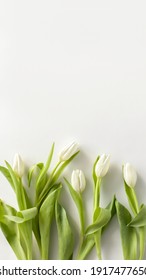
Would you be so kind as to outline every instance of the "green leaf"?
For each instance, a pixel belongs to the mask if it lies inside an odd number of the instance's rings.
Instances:
[[[7,167],[12,180],[18,204],[20,210],[26,210],[29,206],[30,208],[30,202],[27,195],[25,190],[22,184],[21,180],[14,171],[11,166],[7,161],[6,163]],[[28,221],[28,222],[23,223],[23,225],[18,225],[18,229],[20,237],[20,242],[22,245],[23,249],[25,253],[26,259],[31,259],[32,257],[32,222]],[[18,218],[12,217],[11,218],[11,223],[12,221],[16,223],[16,219],[18,223]],[[16,216],[12,214],[7,216]],[[9,217],[5,218],[8,219],[8,218]]]
[[[81,231],[83,235],[84,233],[84,225],[85,223],[84,218],[84,214],[83,203],[81,194],[75,191],[72,186],[65,177],[64,179],[68,187],[73,200],[74,200],[75,203],[78,210],[80,221],[81,227]]]
[[[132,219],[128,225],[128,226],[135,227],[141,227],[146,226],[146,205],[144,205],[136,216]]]
[[[116,207],[115,206],[116,198],[114,194],[112,201],[107,205],[106,209],[109,209],[111,213],[111,217],[113,217],[116,213]]]
[[[9,171],[11,178],[12,179],[15,190],[16,195],[18,204],[21,211],[22,210],[27,209],[26,194],[21,182],[20,178],[17,176],[8,162],[6,162],[7,167]]]
[[[55,211],[56,217],[56,221],[58,233],[58,237],[59,253],[59,259],[62,260],[68,260],[72,259],[73,251],[74,240],[72,231],[66,213],[65,209],[57,202],[56,203]]]
[[[92,233],[94,234],[90,234],[85,236],[81,247],[77,258],[78,259],[82,260],[85,259],[90,252],[93,248],[95,244],[95,237],[96,233]],[[116,200],[115,196],[114,196],[111,202],[107,205],[106,209],[110,211],[110,218],[106,225],[102,227],[102,234],[104,230],[105,230],[113,216],[115,215],[116,211],[115,204],[115,200]],[[101,231],[100,229],[99,231]],[[98,234],[98,231],[97,232]]]
[[[136,260],[137,258],[137,250],[138,252],[137,243],[137,234],[136,229],[131,227],[127,226],[131,221],[132,219],[131,215],[127,209],[121,204],[117,201],[116,202],[116,207],[118,220],[120,227],[121,238],[123,251],[124,259],[127,260]]]
[[[2,219],[0,216],[0,222],[1,220],[4,224],[8,224],[8,220],[9,221],[13,222],[14,225],[18,224],[18,229],[20,237],[19,238],[26,256],[26,259],[32,259],[32,219],[36,216],[37,212],[37,208],[35,207],[21,211],[18,211],[18,212],[13,208],[9,206],[7,206],[7,210],[5,215],[4,211],[3,214]]]
[[[92,234],[96,232],[101,229],[107,224],[111,217],[111,213],[109,209],[105,209],[103,208],[97,207],[94,213],[94,217],[93,218],[94,222],[88,227],[85,233],[86,233],[86,235]]]
[[[125,189],[129,204],[135,216],[139,211],[139,207],[137,199],[134,188],[128,186],[124,180]]]
[[[14,184],[9,171],[6,167],[0,166],[0,170],[2,174],[3,174],[10,184],[14,191],[15,191],[15,189]]]
[[[31,220],[36,216],[37,212],[37,208],[35,207],[32,208],[16,212],[16,215],[4,215],[4,217],[11,221],[18,223],[23,223],[27,221]]]
[[[1,201],[0,202],[0,223],[1,229],[4,235],[14,252],[16,256],[19,260],[23,260],[27,259],[27,257],[22,246],[21,242],[20,238],[21,240],[20,232],[17,224],[11,221],[4,217],[4,215],[15,215],[17,212],[14,208],[8,205]]]
[[[6,218],[5,219],[5,215],[9,215],[7,216],[11,215],[15,216],[17,212],[15,208],[14,208],[9,205],[5,204],[1,199],[0,201],[0,222],[6,223],[7,224],[8,222]]]
[[[45,165],[42,169],[36,183],[36,197],[38,198],[40,194],[45,186],[46,182],[47,172],[50,166],[52,159],[54,151],[54,146],[55,144],[53,143],[48,157],[47,161]],[[44,179],[45,177],[45,181]]]
[[[92,175],[94,183],[94,186],[96,186],[96,182],[97,178],[95,170],[96,166],[97,163],[100,157],[101,156],[98,156],[95,161],[93,166]]]
[[[39,169],[39,174],[37,174],[37,178],[39,176],[42,169],[43,169],[44,165],[43,163],[38,163],[34,165],[29,169],[28,176],[28,186],[30,187],[31,182],[34,172]]]
[[[93,248],[95,244],[95,238],[94,234],[86,235],[84,239],[78,255],[77,259],[81,260],[85,259],[90,252]],[[108,222],[102,229],[102,234],[104,230],[105,230],[113,216],[115,215],[116,211],[115,204],[115,200],[116,200],[115,196],[114,196],[111,202],[107,205],[106,210],[107,208],[110,212],[111,217]]]
[[[37,209],[38,208],[34,207],[33,208],[21,211],[15,213],[15,215],[10,214],[8,215],[4,215],[3,217],[16,224],[18,224],[18,228],[20,233],[20,241],[24,250],[25,254],[27,259],[32,259],[32,218],[33,220],[37,213]]]
[[[57,184],[59,185],[55,185],[51,191],[48,194],[46,198],[42,204],[39,211],[39,225],[41,240],[41,255],[42,259],[48,259],[49,255],[49,248],[50,236],[50,232],[52,221],[54,214],[55,208],[55,204],[58,198],[60,191],[62,187],[61,184]]]
[[[116,213],[116,209],[115,205],[116,199],[115,194],[111,202],[107,205],[106,209],[110,211],[110,215],[111,215],[109,220],[107,224],[102,228],[102,234],[104,231],[108,226],[111,220]]]

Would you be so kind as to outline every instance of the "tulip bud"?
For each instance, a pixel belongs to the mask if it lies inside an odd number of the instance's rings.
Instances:
[[[81,170],[74,170],[72,173],[71,180],[71,184],[75,190],[79,193],[83,192],[85,188],[86,184],[86,182],[84,174]]]
[[[22,159],[19,154],[15,154],[13,162],[13,169],[15,172],[19,177],[22,177],[24,173],[24,164],[22,160]]]
[[[79,151],[79,147],[78,143],[74,142],[73,143],[68,146],[67,146],[60,152],[59,157],[60,161],[65,161],[69,159],[71,157],[77,152]]]
[[[100,178],[104,177],[108,171],[110,163],[110,156],[108,155],[102,154],[99,159],[97,163],[95,168],[96,176]]]
[[[129,187],[135,187],[137,179],[137,175],[135,170],[131,164],[127,163],[123,166],[123,176],[126,183]]]

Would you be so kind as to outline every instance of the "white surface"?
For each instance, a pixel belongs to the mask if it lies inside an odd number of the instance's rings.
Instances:
[[[0,164],[6,159],[11,162],[15,152],[19,152],[30,165],[38,161],[45,161],[53,140],[56,144],[56,155],[62,147],[74,139],[80,143],[81,153],[66,171],[66,176],[69,178],[73,168],[80,168],[84,170],[88,181],[88,185],[84,197],[89,221],[92,204],[92,188],[91,171],[93,163],[97,155],[104,152],[111,154],[111,169],[104,181],[102,191],[102,199],[105,206],[115,192],[119,200],[126,204],[126,197],[124,193],[121,175],[121,163],[128,161],[134,165],[138,172],[137,192],[140,202],[146,202],[146,135],[145,131],[146,111],[146,22],[145,12],[146,6],[145,1],[66,1],[0,1],[0,145]],[[119,229],[115,218],[103,238],[103,258],[108,259],[122,259],[122,254],[119,236]],[[0,196],[9,203],[14,203],[14,195],[1,174],[0,181]],[[15,258],[4,238],[0,233],[0,259],[10,259]],[[73,217],[74,209],[73,205],[69,210]],[[93,251],[90,258],[97,258]]]

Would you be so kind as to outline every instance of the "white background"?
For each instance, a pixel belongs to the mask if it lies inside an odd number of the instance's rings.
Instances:
[[[136,190],[140,203],[146,202],[146,135],[145,131],[146,107],[146,2],[130,0],[92,1],[81,0],[67,1],[28,0],[22,1],[5,0],[0,2],[0,164],[4,165],[4,158],[11,163],[15,152],[19,152],[28,165],[41,161],[45,161],[53,140],[56,144],[54,163],[57,159],[57,155],[61,148],[72,140],[76,140],[80,143],[81,153],[65,172],[65,176],[69,179],[73,168],[82,168],[86,175],[87,187],[84,196],[88,224],[91,220],[92,214],[92,179],[91,175],[93,162],[98,154],[105,153],[111,154],[111,168],[103,182],[102,195],[102,205],[106,206],[115,192],[119,200],[127,206],[127,201],[124,192],[121,171],[121,165],[128,161],[134,165],[138,173],[138,178]],[[104,235],[102,241],[103,259],[122,259],[122,254],[118,224],[115,217],[108,230]],[[0,181],[0,197],[12,205],[16,205],[14,195],[6,181],[1,174]],[[0,232],[0,259],[15,259],[14,255]],[[62,199],[76,225],[79,221],[76,210],[73,204],[67,202],[69,195],[68,192]],[[97,259],[94,250],[88,258]]]

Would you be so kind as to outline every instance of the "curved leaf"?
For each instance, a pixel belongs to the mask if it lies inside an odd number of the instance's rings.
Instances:
[[[23,260],[27,259],[27,257],[24,251],[23,247],[21,243],[21,237],[19,229],[17,224],[11,221],[4,217],[4,215],[15,215],[17,211],[12,207],[8,205],[1,201],[0,202],[0,223],[1,229],[5,237],[13,250],[15,254],[19,260]]]
[[[2,174],[3,174],[10,184],[14,191],[15,191],[15,189],[14,184],[9,171],[6,167],[0,166],[0,170]]]
[[[18,223],[23,223],[27,221],[32,220],[37,214],[37,208],[35,207],[28,209],[22,211],[16,212],[16,215],[4,215],[4,217],[11,221]]]
[[[146,205],[144,205],[136,216],[132,219],[128,225],[128,226],[135,227],[141,227],[146,226]]]
[[[94,217],[93,218],[94,222],[88,227],[85,233],[86,233],[86,235],[92,234],[96,232],[101,229],[107,224],[111,217],[111,213],[109,209],[105,209],[103,208],[97,207],[94,213]]]

